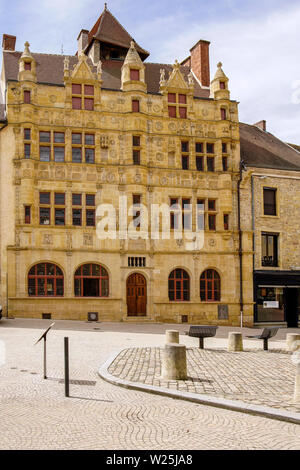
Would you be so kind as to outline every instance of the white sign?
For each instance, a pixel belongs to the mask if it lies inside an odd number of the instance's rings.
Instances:
[[[266,301],[263,303],[263,307],[266,308],[279,308],[279,301]]]

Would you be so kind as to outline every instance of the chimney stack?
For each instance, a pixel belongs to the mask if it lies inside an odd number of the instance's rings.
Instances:
[[[83,51],[88,44],[88,37],[89,31],[82,29],[78,36],[77,40],[78,42],[78,55]]]
[[[200,40],[190,49],[190,56],[186,60],[181,63],[181,65],[187,66],[191,68],[194,74],[201,84],[202,87],[210,87],[210,77],[209,54],[209,49],[210,41]]]
[[[253,125],[259,128],[265,132],[266,132],[266,120],[262,120],[258,122]]]
[[[3,38],[2,45],[3,50],[10,51],[15,51],[16,37],[16,36],[5,34],[3,34]]]

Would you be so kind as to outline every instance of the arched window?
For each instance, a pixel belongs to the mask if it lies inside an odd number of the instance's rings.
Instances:
[[[108,297],[109,289],[109,277],[107,272],[105,268],[100,265],[96,264],[86,264],[79,267],[75,273],[74,286],[75,296],[82,297]]]
[[[170,301],[190,301],[190,281],[188,273],[182,269],[174,269],[169,276],[168,286],[169,296]]]
[[[200,299],[203,301],[220,301],[220,291],[221,287],[220,282],[220,276],[216,271],[212,269],[208,269],[202,273],[200,280]]]
[[[48,263],[39,263],[32,267],[29,272],[28,277],[28,295],[31,296],[51,296],[51,297],[64,295],[64,279],[62,270],[54,264]]]

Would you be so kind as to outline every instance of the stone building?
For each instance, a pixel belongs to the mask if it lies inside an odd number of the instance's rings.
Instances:
[[[1,300],[5,312],[20,317],[79,319],[86,320],[91,312],[96,312],[100,320],[182,322],[239,325],[241,313],[245,325],[253,325],[253,274],[252,228],[248,218],[242,233],[238,218],[240,203],[237,191],[241,184],[238,103],[230,99],[228,80],[219,62],[214,79],[210,81],[209,42],[201,40],[191,48],[189,57],[180,64],[156,64],[147,60],[149,53],[139,46],[106,7],[93,28],[81,31],[78,37],[78,53],[73,56],[32,53],[27,42],[23,52],[15,51],[16,37],[7,34],[3,35],[3,65],[1,77],[0,140],[0,187]],[[161,219],[157,237],[151,236],[150,221],[143,225],[140,220],[143,204],[149,211],[153,203],[173,207],[168,219],[171,229],[171,239],[163,238]],[[97,209],[105,204],[116,208],[117,236],[113,239],[100,237],[96,225],[102,220]],[[125,220],[136,234],[128,238],[118,236]],[[119,196],[126,197],[128,207],[134,204],[133,212],[122,213]],[[203,247],[194,241],[197,230],[204,230]],[[182,223],[185,230],[183,236],[178,236]]]
[[[253,258],[254,318],[254,323],[258,325],[273,323],[280,326],[297,327],[300,322],[300,176],[300,152],[291,146],[281,141],[267,131],[266,122],[264,121],[252,126],[240,123],[241,158],[246,166],[241,187],[241,218],[242,230],[252,231]]]

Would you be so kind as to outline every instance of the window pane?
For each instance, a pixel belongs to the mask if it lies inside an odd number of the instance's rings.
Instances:
[[[65,209],[55,209],[55,225],[65,225]]]
[[[181,151],[184,152],[188,152],[189,150],[189,142],[181,142]]]
[[[30,158],[31,150],[31,144],[24,144],[24,152],[25,158]]]
[[[45,279],[43,278],[38,278],[38,290],[37,295],[40,296],[45,296]]]
[[[50,192],[40,192],[39,195],[40,204],[50,204]]]
[[[73,146],[72,151],[72,162],[79,163],[81,163],[82,159],[82,149],[80,148],[74,148]]]
[[[29,278],[28,281],[28,295],[36,295],[35,288],[35,278]]]
[[[227,143],[222,143],[222,153],[227,153]]]
[[[72,143],[75,144],[81,144],[82,142],[82,134],[80,133],[72,133]]]
[[[139,70],[134,69],[130,69],[130,80],[140,81],[139,80]]]
[[[65,139],[65,134],[62,132],[54,132],[54,142],[57,143],[64,143]]]
[[[139,112],[139,101],[137,100],[132,100],[132,112]]]
[[[228,161],[227,157],[222,157],[222,163],[223,171],[227,171],[228,169]]]
[[[208,200],[208,209],[211,210],[215,210],[216,208],[216,201],[214,200],[210,200],[212,199]]]
[[[49,275],[53,276],[55,273],[55,265],[48,263],[46,265],[46,274]]]
[[[185,94],[179,94],[179,103],[186,104],[187,101],[186,96]]]
[[[74,284],[75,297],[76,296],[81,296],[81,280],[79,279],[75,279]]]
[[[49,225],[50,223],[50,208],[40,208],[40,225]]]
[[[133,146],[135,147],[139,147],[140,145],[140,136],[133,136]]]
[[[276,189],[274,189],[264,188],[264,215],[276,215]]]
[[[207,153],[214,153],[214,144],[210,143],[207,143],[206,147],[207,149]]]
[[[87,194],[86,197],[86,205],[89,206],[94,206],[95,204],[95,195],[93,195]]]
[[[49,162],[50,160],[50,147],[45,146],[41,146],[40,149],[40,161]]]
[[[64,205],[65,203],[65,194],[63,193],[55,193],[55,205]]]
[[[37,270],[37,275],[45,275],[45,265],[44,263],[40,263],[39,265],[38,263]]]
[[[106,297],[108,296],[108,285],[109,287],[108,279],[101,279],[101,296]]]
[[[100,276],[100,266],[98,265],[93,264],[92,267],[92,275],[95,276]]]
[[[207,171],[209,171],[213,172],[214,170],[214,157],[207,157]]]
[[[196,153],[203,153],[203,143],[196,143],[195,146]]]
[[[198,171],[203,171],[204,167],[203,162],[203,157],[196,157],[196,167]]]
[[[80,194],[72,194],[72,205],[81,205],[82,197],[82,195]]]
[[[89,276],[91,273],[91,265],[89,264],[87,264],[83,266],[82,269],[82,275],[85,276]]]
[[[95,150],[91,148],[86,148],[85,151],[85,159],[86,163],[94,163],[95,161]]]
[[[40,133],[40,142],[45,142],[50,143],[50,132],[46,132],[42,131]]]
[[[31,138],[31,129],[24,129],[24,140],[30,140]]]
[[[140,151],[138,150],[133,150],[133,163],[137,165],[141,164],[140,163]]]
[[[187,156],[182,156],[182,169],[186,170],[189,169],[189,157]]]
[[[93,96],[94,94],[94,86],[90,85],[84,85],[84,94],[89,96]]]
[[[226,109],[223,109],[222,107],[221,112],[221,118],[222,120],[226,120],[227,118],[227,116]]]
[[[56,279],[56,295],[59,296],[63,296],[63,279],[58,279],[60,278]]]
[[[81,94],[81,84],[72,84],[72,94]]]
[[[84,109],[87,110],[94,110],[94,99],[90,98],[85,98],[84,101]]]
[[[80,97],[72,97],[72,108],[75,109],[81,109],[81,101],[82,101]]]
[[[93,134],[85,134],[85,145],[91,145],[91,146],[95,145],[95,135]]]
[[[169,116],[169,117],[174,118],[176,118],[176,107],[174,106],[168,106]]]
[[[176,103],[176,94],[174,93],[168,93],[168,102],[171,103]]]
[[[30,104],[29,103],[31,102],[31,92],[29,91],[24,91],[24,103]]]
[[[54,160],[57,162],[64,162],[65,156],[65,148],[63,147],[54,147]]]
[[[187,118],[187,108],[179,107],[179,114],[180,118],[185,119]]]
[[[86,225],[89,226],[95,226],[95,210],[93,209],[87,209],[86,212]]]
[[[25,70],[29,70],[30,72],[31,68],[31,62],[25,62],[24,64],[24,68]]]
[[[81,216],[82,212],[81,209],[74,209],[72,210],[73,218],[73,225],[76,226],[81,226]]]
[[[216,226],[216,216],[214,215],[209,214],[208,218],[209,220],[209,230],[215,230]]]

